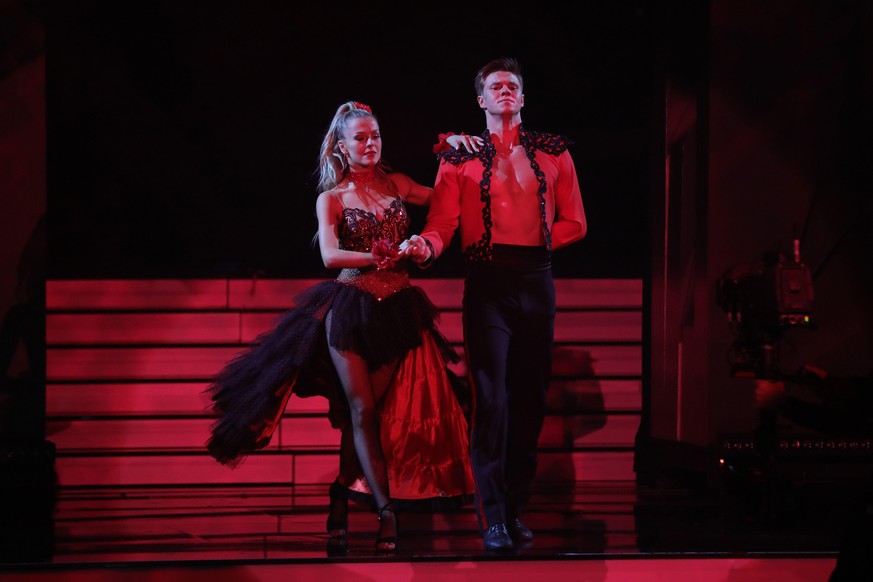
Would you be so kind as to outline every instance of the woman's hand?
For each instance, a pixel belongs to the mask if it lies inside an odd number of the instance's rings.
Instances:
[[[462,134],[452,135],[446,138],[446,142],[455,149],[459,150],[463,148],[470,152],[478,152],[480,147],[482,146],[484,142],[481,137]]]

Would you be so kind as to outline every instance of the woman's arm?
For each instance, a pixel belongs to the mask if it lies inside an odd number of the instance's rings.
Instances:
[[[404,201],[412,204],[421,205],[428,205],[433,189],[429,187],[419,184],[407,175],[399,173],[391,173],[389,178],[394,184],[399,194]]]
[[[392,173],[388,177],[394,184],[403,200],[410,203],[423,206],[429,204],[430,198],[433,188],[419,184],[410,177],[400,173]],[[483,141],[477,136],[468,136],[464,134],[442,134],[445,136],[444,143],[455,149],[466,148],[468,151],[477,152]]]

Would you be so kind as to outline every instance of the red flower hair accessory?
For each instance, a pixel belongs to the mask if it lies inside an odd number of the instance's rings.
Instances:
[[[363,110],[367,112],[368,113],[372,114],[372,109],[367,105],[363,103],[355,101],[353,106],[357,109]]]

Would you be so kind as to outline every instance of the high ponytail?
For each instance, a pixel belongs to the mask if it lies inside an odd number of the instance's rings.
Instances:
[[[349,120],[369,116],[375,118],[370,107],[357,101],[349,101],[339,106],[324,137],[319,156],[319,174],[318,189],[319,193],[333,189],[344,179],[348,171],[348,163],[338,145],[348,124]],[[383,172],[381,160],[376,170]]]

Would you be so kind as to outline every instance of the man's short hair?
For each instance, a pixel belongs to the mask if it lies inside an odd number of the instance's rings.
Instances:
[[[474,87],[477,96],[480,96],[484,90],[485,79],[491,74],[495,72],[509,72],[515,74],[519,81],[520,88],[523,88],[523,80],[520,65],[516,59],[512,58],[499,58],[491,61],[484,65],[478,72],[474,80]]]

